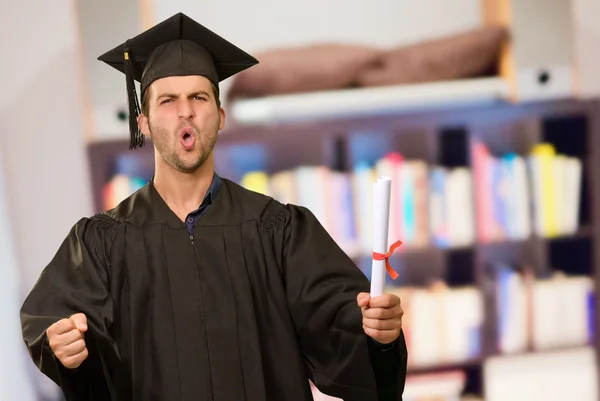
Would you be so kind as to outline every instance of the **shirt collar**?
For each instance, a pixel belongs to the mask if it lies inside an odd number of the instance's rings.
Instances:
[[[212,204],[216,198],[222,186],[222,178],[217,174],[213,172],[213,176],[212,180],[200,206]],[[154,185],[154,174],[150,180],[149,180],[152,185]]]
[[[222,184],[222,179],[218,174],[214,173],[213,178],[204,198],[200,206],[207,204],[212,204],[214,200],[217,196],[221,188]]]

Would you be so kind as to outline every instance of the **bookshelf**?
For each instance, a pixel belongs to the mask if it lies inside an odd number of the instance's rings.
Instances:
[[[558,153],[576,158],[581,161],[582,170],[576,229],[565,234],[545,235],[533,232],[525,238],[516,239],[508,237],[483,242],[478,236],[470,243],[454,247],[439,246],[431,241],[421,246],[403,246],[403,251],[393,256],[391,262],[400,275],[399,283],[388,283],[390,291],[401,291],[406,287],[424,288],[443,282],[447,291],[465,288],[475,289],[481,297],[482,321],[477,328],[480,345],[477,352],[458,358],[429,363],[424,362],[410,367],[409,375],[427,374],[459,370],[466,374],[464,394],[485,395],[484,369],[487,359],[509,353],[514,354],[543,353],[562,349],[590,347],[599,352],[598,335],[569,345],[564,343],[532,345],[535,339],[512,352],[502,351],[499,344],[498,281],[497,266],[502,264],[528,270],[537,279],[547,279],[555,273],[591,277],[594,285],[600,284],[600,260],[594,252],[600,245],[600,146],[600,102],[594,100],[561,99],[524,103],[498,101],[456,105],[447,104],[437,109],[400,110],[396,112],[368,113],[349,116],[287,121],[242,124],[238,121],[229,121],[228,126],[220,135],[215,152],[216,169],[223,176],[240,183],[246,173],[259,170],[269,175],[307,165],[323,166],[332,171],[350,173],[358,162],[374,163],[391,151],[399,152],[408,159],[424,160],[428,166],[449,168],[473,168],[472,145],[476,139],[484,143],[492,154],[501,155],[511,151],[526,158],[534,146],[542,142],[552,144]],[[152,170],[153,152],[151,144],[134,152],[127,151],[128,141],[124,140],[90,142],[88,149],[90,158],[96,210],[102,211],[104,187],[114,172],[114,164],[120,154],[134,155],[147,172]],[[369,256],[359,253],[352,256],[359,267],[368,275],[370,266]],[[596,308],[592,320],[596,328],[599,320],[600,308]]]

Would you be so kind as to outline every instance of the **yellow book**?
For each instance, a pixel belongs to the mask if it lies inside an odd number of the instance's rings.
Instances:
[[[264,172],[260,171],[254,171],[246,173],[242,178],[241,181],[241,186],[242,186],[249,190],[266,195],[269,195],[269,179],[268,175]]]
[[[542,143],[535,146],[532,151],[533,158],[537,159],[539,170],[539,174],[536,178],[540,180],[539,184],[541,191],[541,201],[536,206],[543,208],[542,219],[543,217],[544,235],[551,237],[558,235],[558,227],[556,219],[556,213],[554,183],[555,177],[553,163],[556,153],[555,148],[550,144],[546,143]]]

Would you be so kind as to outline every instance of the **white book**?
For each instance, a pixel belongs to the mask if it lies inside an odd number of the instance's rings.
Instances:
[[[527,169],[525,161],[522,156],[517,156],[512,162],[513,179],[512,184],[511,198],[514,203],[514,216],[508,216],[513,219],[514,226],[513,238],[523,240],[531,237],[532,226],[530,208],[530,193],[531,189],[527,173]]]
[[[428,224],[433,243],[438,246],[446,245],[447,236],[445,210],[445,183],[447,179],[446,176],[447,174],[444,168],[436,166],[429,171],[429,180],[428,184],[429,190],[429,202],[428,206],[429,214],[429,224]]]
[[[499,347],[501,353],[510,354],[526,351],[528,339],[528,313],[526,287],[522,276],[514,270],[502,276],[502,279],[497,282],[498,294],[498,305],[497,312],[500,319],[499,326]]]
[[[589,335],[588,328],[588,295],[593,289],[593,282],[590,277],[582,276],[578,277],[566,277],[557,279],[556,281],[559,292],[555,297],[561,300],[561,308],[560,315],[561,317],[559,345],[565,347],[587,345]]]
[[[564,301],[558,297],[560,285],[555,279],[545,279],[534,282],[532,286],[533,292],[532,301],[533,305],[532,328],[533,347],[537,350],[547,350],[560,346],[560,335],[562,323],[562,317],[557,319],[557,311],[562,310],[561,305]]]
[[[419,247],[423,247],[430,244],[429,220],[429,187],[428,183],[429,179],[428,174],[429,168],[426,162],[419,160],[409,161],[412,172],[412,184],[414,213],[415,240],[414,244]]]
[[[439,296],[437,292],[423,289],[418,289],[411,293],[410,306],[410,326],[411,348],[409,351],[410,355],[409,359],[412,366],[426,366],[438,364],[442,359],[442,343],[445,339],[439,334],[443,332],[443,297]]]
[[[473,287],[462,288],[449,290],[446,292],[443,304],[444,310],[444,322],[443,361],[448,362],[454,362],[463,361],[480,355],[480,348],[474,345],[479,343],[479,336],[483,322],[483,298],[481,292],[477,289]]]
[[[373,247],[373,227],[372,204],[372,187],[376,177],[373,169],[361,165],[354,169],[352,176],[352,183],[353,197],[355,201],[355,212],[357,228],[357,234],[361,252],[365,255],[371,255]]]
[[[340,247],[351,257],[356,257],[360,256],[360,247],[356,238],[355,217],[353,205],[351,182],[351,178],[349,174],[338,172],[332,172],[330,177],[331,181],[332,205],[330,211],[333,216],[331,220],[332,224],[335,225],[334,238]]]
[[[566,233],[572,234],[578,229],[579,223],[580,202],[581,198],[582,172],[582,161],[574,157],[570,157],[566,159],[564,171],[566,185],[565,190],[566,204],[565,229]]]
[[[553,184],[552,189],[554,194],[553,199],[554,212],[557,234],[566,234],[567,228],[566,230],[569,206],[569,195],[566,191],[567,187],[566,178],[566,157],[562,155],[557,155],[552,158],[551,164],[553,171]]]
[[[532,178],[530,183],[532,198],[531,207],[533,214],[533,219],[534,223],[533,230],[536,235],[543,237],[546,233],[546,226],[544,223],[544,208],[545,204],[544,199],[542,183],[541,165],[539,157],[532,155],[528,157],[529,176]]]
[[[331,226],[329,221],[328,206],[332,203],[328,202],[323,202],[323,199],[329,199],[328,195],[329,189],[327,186],[329,171],[326,167],[320,166],[301,166],[296,169],[296,175],[297,197],[299,205],[307,208],[312,212],[323,227],[329,232],[331,232]]]
[[[269,182],[269,191],[275,199],[285,204],[291,203],[296,204],[297,203],[296,180],[295,171],[286,170],[286,171],[277,172],[270,177]]]
[[[465,168],[454,168],[447,175],[445,206],[446,212],[449,242],[451,247],[469,246],[475,241],[475,225],[473,212],[474,208],[471,173],[469,169]]]
[[[401,216],[401,229],[403,241],[406,245],[413,245],[417,242],[416,221],[416,217],[415,190],[413,165],[410,161],[406,161],[399,166],[400,185],[398,188],[398,195],[402,201],[402,208],[400,212]]]

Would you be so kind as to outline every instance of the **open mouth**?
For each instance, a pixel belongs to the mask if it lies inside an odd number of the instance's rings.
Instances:
[[[180,132],[180,136],[182,143],[183,146],[188,149],[193,147],[195,142],[195,137],[193,132],[191,128],[185,128]]]

